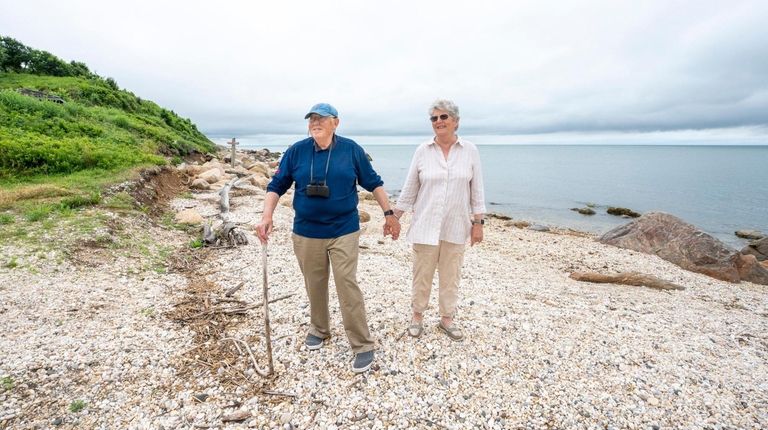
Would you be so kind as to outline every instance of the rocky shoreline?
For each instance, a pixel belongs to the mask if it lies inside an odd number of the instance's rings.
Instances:
[[[245,227],[258,221],[264,192],[261,179],[231,194],[228,220],[239,223],[252,244],[231,248],[190,248],[190,232],[167,227],[150,215],[95,209],[88,215],[108,219],[91,244],[63,239],[66,246],[42,251],[21,243],[0,245],[1,254],[16,257],[17,267],[0,267],[0,315],[2,322],[0,373],[0,428],[128,428],[132,429],[241,428],[478,428],[755,429],[768,427],[768,293],[765,286],[746,282],[734,284],[684,270],[658,257],[599,243],[590,235],[557,230],[546,232],[531,230],[519,221],[489,217],[483,243],[467,250],[462,278],[459,320],[469,338],[454,343],[437,330],[436,297],[427,313],[425,335],[416,340],[404,335],[409,313],[410,245],[381,236],[382,215],[373,201],[362,199],[360,208],[371,216],[362,226],[359,278],[378,352],[374,370],[360,377],[350,371],[351,354],[343,332],[334,291],[331,295],[333,337],[323,350],[309,352],[302,345],[309,313],[290,239],[292,212],[285,196],[275,214],[276,229],[268,249],[270,298],[281,299],[270,305],[276,375],[268,379],[256,375],[247,352],[235,349],[233,339],[249,343],[259,366],[265,361],[261,301],[261,247]],[[568,277],[576,271],[645,273],[685,287],[683,291],[659,291],[643,287],[579,282]],[[169,196],[174,212],[195,209],[203,219],[219,221],[220,197],[214,189]],[[161,269],[151,256],[165,255]],[[219,187],[232,178],[219,178]],[[230,297],[225,293],[242,284]],[[252,306],[243,312],[226,311]]]

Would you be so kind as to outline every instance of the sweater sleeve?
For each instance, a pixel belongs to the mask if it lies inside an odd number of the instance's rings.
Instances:
[[[281,196],[292,186],[294,179],[292,175],[293,170],[293,163],[295,151],[295,147],[290,147],[284,154],[276,171],[267,187],[267,192],[274,192]]]
[[[383,185],[384,183],[381,177],[376,173],[363,148],[359,145],[355,145],[354,149],[355,153],[354,156],[358,179],[358,184],[368,191],[371,192],[378,187]]]

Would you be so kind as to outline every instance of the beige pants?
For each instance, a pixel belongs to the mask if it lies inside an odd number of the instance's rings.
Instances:
[[[453,317],[456,311],[458,299],[458,289],[461,273],[465,245],[452,243],[441,240],[437,246],[432,245],[418,244],[413,245],[414,254],[413,275],[412,306],[413,313],[423,313],[428,306],[435,270],[439,272],[439,312],[442,317]]]
[[[309,300],[311,317],[309,333],[322,338],[330,337],[329,288],[329,264],[332,269],[344,327],[353,353],[367,352],[374,349],[374,341],[369,331],[366,318],[366,313],[363,296],[356,279],[360,231],[331,239],[317,239],[300,236],[294,233],[292,236],[295,254],[304,278],[305,286]]]

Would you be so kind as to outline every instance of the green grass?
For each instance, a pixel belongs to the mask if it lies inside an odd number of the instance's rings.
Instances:
[[[18,267],[18,263],[16,257],[12,257],[9,261],[4,264],[3,267],[12,269]]]
[[[126,192],[119,192],[105,199],[103,203],[105,207],[113,209],[130,210],[134,209],[136,204],[135,199],[131,195]]]
[[[15,384],[13,378],[9,376],[5,376],[0,379],[0,383],[5,391],[9,391],[13,389]]]
[[[79,412],[85,408],[86,407],[86,403],[82,400],[76,400],[72,402],[71,402],[69,406],[69,411],[75,413]]]
[[[196,238],[192,240],[188,244],[190,248],[194,249],[198,248],[202,248],[204,245],[203,240],[200,238]]]
[[[67,197],[63,198],[60,204],[62,208],[70,209],[74,209],[86,206],[91,206],[99,204],[101,200],[101,197],[99,193],[91,193],[87,195],[80,195],[71,197]]]
[[[29,222],[34,222],[42,220],[48,217],[56,208],[56,206],[49,204],[45,204],[40,206],[30,208],[25,211],[23,215],[25,219]]]
[[[11,224],[15,222],[15,218],[12,214],[4,213],[0,215],[0,225],[6,225]]]
[[[82,201],[97,195],[106,187],[111,184],[127,181],[136,176],[138,170],[150,165],[139,165],[134,168],[113,170],[93,169],[85,170],[70,174],[44,175],[35,175],[23,177],[0,178],[0,210],[23,206],[28,202],[33,205],[41,202],[62,202],[65,197],[75,197]]]
[[[29,234],[29,232],[26,228],[19,226],[14,227],[16,228],[8,228],[0,229],[0,240],[4,241],[19,240],[26,238]]]

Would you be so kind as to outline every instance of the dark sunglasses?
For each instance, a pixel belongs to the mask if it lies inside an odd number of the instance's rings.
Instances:
[[[450,115],[446,114],[442,114],[438,116],[430,116],[430,121],[434,123],[435,122],[439,119],[444,121],[448,119]]]

